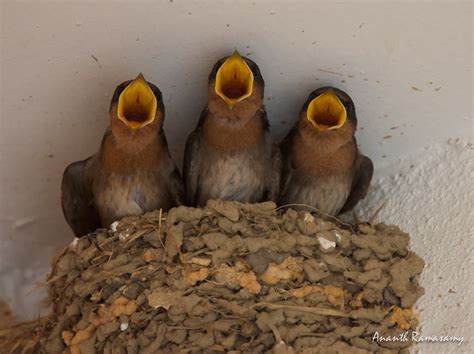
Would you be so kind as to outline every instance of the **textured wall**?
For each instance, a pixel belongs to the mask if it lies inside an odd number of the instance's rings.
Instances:
[[[301,105],[312,88],[330,84],[347,90],[355,100],[360,122],[358,136],[362,150],[375,161],[378,176],[391,176],[397,182],[401,159],[416,155],[421,163],[432,155],[431,147],[453,138],[472,139],[472,4],[468,2],[451,4],[418,2],[376,3],[358,2],[336,3],[313,1],[165,1],[120,3],[111,1],[90,2],[72,1],[55,2],[40,1],[2,1],[0,174],[0,296],[7,297],[23,317],[33,317],[39,292],[27,293],[48,268],[48,260],[56,248],[68,244],[72,237],[62,217],[59,205],[59,185],[62,171],[69,162],[81,159],[95,152],[108,121],[107,111],[111,95],[117,84],[142,72],[163,91],[167,113],[165,126],[174,159],[181,165],[184,140],[196,123],[205,101],[207,76],[214,62],[236,48],[259,64],[267,85],[265,102],[275,138],[280,140],[295,119]],[[397,223],[403,219],[393,217],[410,211],[411,221],[404,226],[420,225],[412,230],[417,251],[430,258],[437,258],[435,245],[421,243],[429,237],[421,226],[425,219],[443,217],[440,213],[452,207],[423,209],[423,198],[397,199],[403,205],[387,214]],[[465,193],[467,181],[462,175],[456,180],[449,169],[438,167],[435,173],[460,187],[456,192]],[[447,204],[458,199],[443,198],[448,190],[434,187],[435,191]],[[459,260],[454,250],[444,256],[452,260]],[[462,209],[460,218],[468,218],[468,207]],[[390,183],[379,186],[389,193]],[[446,321],[455,321],[454,317],[447,316]],[[444,159],[435,163],[444,166]],[[422,177],[431,177],[428,170]]]
[[[455,344],[424,343],[419,346],[423,353],[474,353],[472,338],[474,331],[471,301],[473,297],[472,267],[474,211],[472,207],[474,199],[474,142],[452,139],[446,142],[432,145],[418,153],[405,159],[397,166],[397,170],[389,175],[377,178],[371,187],[368,197],[359,209],[363,217],[370,218],[378,208],[382,206],[375,220],[398,225],[411,235],[412,247],[426,262],[421,281],[425,289],[425,294],[416,305],[421,311],[422,320],[421,333],[425,335],[449,335],[464,336],[464,341],[460,347]]]

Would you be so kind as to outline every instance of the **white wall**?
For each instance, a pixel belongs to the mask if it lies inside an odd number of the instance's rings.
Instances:
[[[425,268],[421,277],[421,282],[425,289],[425,295],[416,303],[421,312],[422,323],[420,333],[424,335],[453,336],[464,337],[463,344],[451,343],[424,343],[418,346],[422,353],[474,353],[474,345],[472,337],[474,330],[472,299],[474,291],[472,257],[474,253],[473,234],[474,211],[473,206],[474,196],[474,145],[462,139],[449,139],[448,141],[431,145],[419,152],[405,158],[388,175],[379,177],[374,180],[366,200],[358,207],[363,221],[369,219],[381,205],[376,221],[395,224],[411,234],[411,246],[425,261]]]
[[[167,113],[165,127],[173,156],[180,166],[186,136],[193,128],[205,103],[207,76],[215,60],[237,49],[258,63],[266,82],[266,104],[275,139],[280,140],[295,120],[300,107],[311,90],[323,85],[335,85],[349,92],[355,101],[359,119],[358,141],[363,151],[374,160],[378,175],[396,174],[401,160],[416,153],[423,161],[430,153],[430,147],[453,138],[472,139],[472,3],[402,2],[395,3],[292,1],[140,1],[120,2],[106,1],[84,2],[78,1],[2,1],[2,48],[0,169],[1,173],[0,212],[0,296],[7,296],[23,317],[33,315],[35,293],[26,296],[32,285],[48,268],[48,260],[56,248],[71,242],[72,236],[62,217],[59,202],[59,187],[62,171],[68,163],[88,156],[96,151],[108,120],[107,109],[115,86],[141,72],[162,89]]]

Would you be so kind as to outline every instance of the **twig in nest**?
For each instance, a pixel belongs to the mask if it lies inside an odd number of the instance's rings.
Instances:
[[[92,259],[91,259],[90,263],[94,265],[98,265],[97,264],[96,262],[100,259],[105,257],[109,257],[108,258],[104,263],[107,263],[112,257],[114,253],[111,251],[103,251],[103,254],[100,255]]]
[[[158,237],[157,237],[163,249],[165,249],[165,246],[162,240],[162,220],[166,220],[166,218],[163,218],[162,215],[162,209],[160,209],[159,212],[158,224],[158,228],[157,229],[154,225],[153,230],[157,233]]]
[[[202,330],[202,328],[200,327],[194,327],[178,326],[168,326],[167,324],[166,328],[169,329],[177,329],[194,330]]]
[[[332,215],[326,213],[317,208],[304,204],[285,204],[275,209],[279,210],[283,208],[294,207],[292,206],[307,208],[317,213],[318,214],[330,219],[334,221],[340,225],[343,225],[349,228],[354,232],[353,225],[344,222],[338,218]]]
[[[149,233],[151,231],[149,230],[143,230],[141,231],[137,231],[131,238],[127,240],[127,244],[128,243],[132,242],[141,237]]]
[[[160,207],[159,214],[159,232],[161,235],[162,221],[162,211],[163,211]]]
[[[370,218],[369,219],[368,221],[371,225],[379,213],[385,205],[385,200],[376,210]]]
[[[165,248],[165,246],[162,240],[162,214],[163,210],[161,209],[160,208],[159,214],[159,218],[158,233],[158,237],[159,241],[163,248],[164,250]]]
[[[108,238],[107,239],[100,244],[99,243],[100,248],[101,250],[103,246],[111,242],[116,240],[119,237],[117,236],[113,236]]]
[[[58,280],[66,276],[67,276],[67,274],[63,274],[61,275],[57,275],[52,277],[45,281],[41,283],[39,283],[39,286],[42,287],[49,285],[51,283],[53,283]]]
[[[326,316],[345,317],[349,318],[351,317],[350,313],[346,313],[337,310],[326,308],[311,307],[303,306],[283,305],[264,302],[260,302],[253,305],[251,308],[261,306],[265,307],[269,309],[285,309],[303,312],[309,313]]]
[[[280,334],[278,330],[274,324],[270,322],[268,325],[272,331],[275,338],[276,343],[282,343],[283,341]]]

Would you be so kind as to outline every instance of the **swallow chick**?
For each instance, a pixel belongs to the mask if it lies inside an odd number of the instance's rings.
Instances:
[[[334,216],[352,209],[366,195],[373,173],[373,163],[369,158],[359,153],[355,137],[357,122],[354,103],[347,93],[332,87],[323,87],[312,92],[309,96],[302,109],[297,123],[282,142],[280,146],[283,158],[282,186],[280,200],[280,204],[303,204],[311,206],[323,212]]]
[[[210,74],[208,84],[208,103],[202,113],[196,129],[189,136],[186,143],[183,172],[187,204],[193,206],[204,206],[209,199],[233,200],[243,202],[258,202],[270,200],[276,201],[278,197],[281,168],[281,158],[279,149],[273,142],[269,132],[269,125],[263,104],[264,90],[264,81],[257,65],[251,60],[242,56],[236,51],[233,55],[223,58],[216,63]]]
[[[140,215],[148,211],[161,208],[165,211],[174,206],[182,204],[184,200],[184,190],[180,174],[169,154],[165,134],[162,128],[165,113],[161,92],[156,86],[146,81],[141,73],[136,79],[122,83],[116,89],[110,105],[110,125],[106,131],[99,150],[96,154],[85,160],[73,163],[67,167],[63,174],[61,199],[63,212],[68,223],[77,237],[84,235],[101,227],[107,227],[114,221],[130,215]]]

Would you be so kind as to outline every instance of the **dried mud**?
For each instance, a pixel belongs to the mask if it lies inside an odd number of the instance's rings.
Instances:
[[[56,258],[48,282],[53,309],[50,321],[52,327],[42,349],[49,353],[155,353],[159,352],[302,353],[406,353],[411,342],[372,342],[373,334],[394,335],[415,329],[419,321],[412,307],[424,291],[416,281],[424,266],[423,260],[409,250],[409,236],[394,226],[361,224],[353,228],[323,220],[303,211],[277,210],[273,203],[249,204],[209,200],[207,207],[200,209],[181,207],[173,209],[166,215],[156,211],[140,217],[128,217],[113,225],[111,230],[101,230],[75,241]]]

